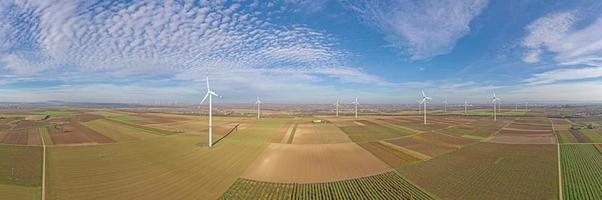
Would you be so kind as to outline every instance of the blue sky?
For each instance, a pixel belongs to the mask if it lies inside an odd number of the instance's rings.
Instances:
[[[0,0],[0,101],[44,101],[51,100],[130,103],[149,103],[160,102],[197,103],[204,94],[204,74],[209,74],[213,88],[224,97],[220,102],[231,103],[254,102],[255,96],[261,96],[265,103],[333,103],[338,98],[350,101],[358,95],[361,103],[415,103],[420,90],[425,90],[436,104],[448,96],[449,102],[487,102],[493,90],[506,102],[602,102],[602,2],[595,0],[570,1],[402,0],[353,1],[347,0],[217,1],[80,1],[70,0],[46,1]]]

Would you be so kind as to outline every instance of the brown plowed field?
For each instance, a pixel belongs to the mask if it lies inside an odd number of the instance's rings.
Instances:
[[[1,143],[10,144],[17,144],[26,145],[28,141],[28,136],[27,129],[17,129],[15,130],[8,130]]]
[[[32,128],[28,129],[28,140],[27,144],[30,145],[42,145],[41,138],[41,137],[38,131],[38,128]]]
[[[411,136],[413,137],[408,137],[397,139],[391,140],[387,140],[387,142],[391,143],[398,146],[405,148],[427,155],[431,157],[443,154],[454,150],[455,148],[448,146],[443,146],[430,142],[426,141],[426,140],[419,137]]]
[[[103,116],[93,114],[85,113],[84,114],[80,114],[73,116],[74,119],[79,122],[86,122],[98,119],[103,118]]]
[[[526,124],[512,123],[506,128],[520,129],[537,130],[552,130],[552,126],[551,125],[533,124]]]
[[[500,130],[499,134],[504,135],[528,135],[539,134],[546,135],[554,133],[551,131],[553,130],[538,130],[522,129],[518,129],[504,128]]]
[[[272,143],[246,170],[241,177],[248,179],[260,181],[283,183],[315,183],[337,181],[369,176],[383,173],[392,170],[388,166],[370,153],[355,143],[327,144],[309,144],[301,145]]]
[[[448,146],[458,148],[469,144],[474,143],[474,141],[467,139],[450,136],[444,134],[432,133],[427,133],[429,132],[421,134],[414,136],[421,139],[427,141],[444,146]]]
[[[401,151],[392,148],[382,144],[378,142],[370,142],[368,143],[364,143],[358,144],[362,147],[370,152],[374,155],[379,158],[390,166],[396,168],[403,165],[419,161],[421,160]]]
[[[304,124],[298,124],[295,133],[294,138],[292,142],[294,144],[316,144],[318,140],[316,130],[314,129],[314,125],[312,124],[302,123]]]
[[[273,134],[272,139],[272,143],[280,143],[287,134],[287,132],[291,123],[287,123],[285,124],[277,130],[275,134]]]
[[[489,142],[495,143],[510,144],[553,144],[557,143],[557,138],[552,134],[542,135],[544,134],[534,134],[528,135],[525,134],[517,136],[505,135],[498,135],[493,138]]]
[[[550,124],[550,122],[547,118],[535,117],[523,117],[515,121],[516,123],[533,124],[546,124],[546,125]]]
[[[50,127],[49,130],[51,138],[54,144],[60,145],[63,144],[67,144],[90,143],[111,143],[115,141],[80,124],[67,124],[63,126],[63,133],[61,130],[54,127]]]

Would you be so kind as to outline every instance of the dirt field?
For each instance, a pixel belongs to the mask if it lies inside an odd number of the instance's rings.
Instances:
[[[34,145],[34,146],[38,145],[42,145],[41,137],[39,131],[38,133],[38,128],[31,128],[27,130],[28,137],[27,138],[27,145]]]
[[[28,135],[29,137],[28,130],[29,129],[16,129],[14,130],[8,130],[4,135],[1,142],[0,143],[9,144],[14,144],[27,145],[28,141]]]
[[[272,143],[251,165],[244,173],[241,177],[248,179],[260,181],[284,183],[310,183],[329,182],[357,178],[379,174],[392,170],[387,165],[362,148],[358,145],[353,143],[335,144],[322,144],[300,145],[280,144]]]
[[[63,125],[63,129],[58,129],[55,127],[50,127],[49,132],[52,140],[54,144],[58,145],[67,144],[94,143],[110,143],[114,142],[114,140],[82,125],[78,123],[74,123],[68,124]]]
[[[407,137],[398,139],[390,140],[386,141],[390,143],[428,156],[431,157],[437,156],[460,148],[465,145],[470,144],[476,142],[468,139],[459,138],[442,134],[432,133],[422,133]]]
[[[492,139],[487,142],[490,142],[494,143],[513,144],[555,144],[557,143],[557,139],[555,135],[549,134],[523,134],[518,136],[514,135],[498,135],[496,136]]]
[[[420,161],[420,159],[414,157],[408,154],[398,150],[390,147],[378,142],[371,142],[365,143],[358,144],[363,148],[367,150],[374,155],[386,163],[390,166],[394,168]]]
[[[291,123],[288,123],[279,128],[276,132],[272,137],[272,143],[280,143],[284,140],[285,141],[287,140],[284,139],[286,135],[287,137],[287,132],[289,128],[291,125]]]
[[[471,145],[454,152],[426,161],[404,167],[400,170],[403,175],[427,190],[444,199],[554,199],[558,198],[557,155],[556,145],[516,145],[485,143]]]
[[[136,128],[119,123],[104,119],[98,119],[100,120],[95,120],[83,123],[82,124],[89,128],[118,142],[131,141],[152,138],[158,137],[158,135],[150,133],[144,130]]]
[[[595,148],[602,154],[602,144],[594,144]]]
[[[302,123],[297,126],[292,144],[318,144],[339,143],[352,142],[346,134],[333,124],[327,123],[316,124],[310,123]]]
[[[318,143],[317,132],[313,124],[307,123],[300,123],[299,125],[298,123],[295,133],[294,138],[292,142],[294,144],[314,144]]]

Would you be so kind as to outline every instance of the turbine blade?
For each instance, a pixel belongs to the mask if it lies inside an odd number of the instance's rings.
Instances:
[[[206,99],[207,99],[210,94],[208,92],[204,97],[200,103],[201,104],[203,104]]]
[[[206,77],[206,83],[207,91],[210,91],[209,80],[207,75]]]

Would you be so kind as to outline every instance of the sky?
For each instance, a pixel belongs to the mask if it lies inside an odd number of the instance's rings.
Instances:
[[[494,91],[503,102],[514,103],[533,102],[602,103],[602,0],[520,0],[498,1],[476,0],[382,0],[362,1],[340,0],[222,1],[156,1],[0,0],[0,102],[37,102],[53,100],[79,102],[136,103],[199,103],[206,91],[205,78],[209,76],[212,89],[223,97],[218,103],[252,103],[258,95],[264,103],[330,104],[338,98],[349,103],[357,96],[362,104],[415,104],[421,90],[440,104],[446,97],[450,103],[488,103]]]

